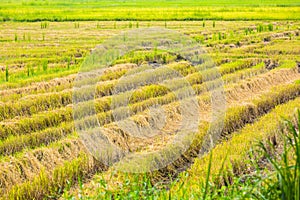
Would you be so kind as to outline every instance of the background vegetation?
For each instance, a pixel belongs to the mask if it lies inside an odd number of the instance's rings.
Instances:
[[[71,21],[94,20],[171,20],[201,20],[206,19],[233,20],[282,19],[280,20],[288,19],[290,20],[299,19],[299,1],[289,0],[282,1],[278,0],[271,1],[269,0],[240,1],[234,0],[195,0],[197,1],[187,0],[180,1],[168,0],[162,1],[154,0],[148,1],[144,0],[130,1],[120,0],[116,1],[76,0],[57,1],[37,0],[25,0],[21,1],[13,0],[3,0],[0,6],[0,20],[5,21]]]

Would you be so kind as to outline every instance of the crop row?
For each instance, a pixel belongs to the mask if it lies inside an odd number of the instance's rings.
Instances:
[[[28,96],[15,103],[12,102],[4,103],[0,106],[0,119],[5,119],[12,118],[16,116],[22,116],[31,115],[38,112],[60,107],[65,106],[72,103],[72,91],[68,90],[65,91],[40,95],[36,95]],[[100,97],[111,94],[113,89],[114,84],[108,84],[105,82],[98,87],[96,92]]]
[[[0,144],[0,155],[8,155],[19,151],[26,147],[31,148],[38,146],[41,144],[47,144],[60,139],[73,132],[74,130],[73,123],[71,122],[72,118],[72,109],[70,108],[57,110],[59,112],[54,112],[49,115],[46,113],[36,115],[32,118],[21,120],[14,124],[6,124],[2,128],[3,133],[1,137],[6,138],[7,136],[11,136],[4,140]],[[235,87],[228,88],[226,94],[229,95],[229,101],[231,94],[236,94],[238,91],[240,96],[243,94],[253,93],[258,90],[262,90],[262,87],[271,87],[274,83],[278,84],[287,80],[292,76],[288,76],[280,80],[278,75],[276,76],[271,76],[262,82],[257,82],[256,79],[238,85],[232,85]],[[96,117],[90,116],[76,122],[78,127],[92,126],[92,124],[100,123],[102,125],[108,124],[114,122],[114,116],[118,113],[124,112],[123,108],[119,108],[98,113]],[[153,105],[157,104],[164,105],[172,102],[177,99],[171,92],[169,95],[153,98],[130,105],[132,113],[136,114],[141,112]],[[210,104],[210,98],[205,95],[199,98],[199,102],[207,108]],[[40,130],[47,127],[55,126],[59,125],[58,127],[54,127],[39,131]],[[195,93],[199,95],[204,91],[198,90],[199,91]],[[211,86],[210,90],[220,85],[216,84],[215,86]],[[284,77],[283,73],[279,70],[278,73]],[[94,121],[97,117],[99,121]],[[233,100],[237,101],[236,96]],[[31,133],[33,131],[38,131],[38,132]],[[25,133],[30,133],[29,136]],[[67,122],[66,124],[61,122]]]
[[[64,188],[74,184],[78,181],[78,177],[88,178],[98,170],[105,169],[103,165],[95,162],[87,153],[82,145],[78,143],[77,134],[74,129],[74,125],[72,121],[72,108],[67,98],[72,98],[73,93],[66,95],[63,100],[68,104],[54,102],[52,107],[51,93],[40,95],[39,93],[55,92],[53,98],[57,95],[69,91],[64,89],[72,88],[73,80],[64,85],[51,84],[39,87],[29,86],[24,90],[16,89],[23,94],[15,94],[15,89],[3,91],[4,97],[0,97],[5,101],[1,106],[9,105],[17,108],[16,113],[13,109],[1,110],[12,114],[12,116],[3,113],[0,124],[0,147],[2,176],[0,184],[3,194],[9,193],[3,198],[18,199],[24,198],[26,199],[57,198]],[[238,83],[226,86],[227,103],[231,106],[237,102],[238,107],[229,109],[226,114],[224,131],[221,136],[226,137],[238,129],[242,128],[247,123],[252,123],[261,115],[270,111],[275,105],[289,101],[299,95],[299,87],[295,84],[290,86],[285,84],[279,87],[273,88],[271,92],[265,94],[268,89],[278,84],[287,83],[289,78],[293,80],[297,77],[290,74],[295,72],[281,71],[268,73],[263,76],[237,83],[239,81],[263,73],[267,71],[260,59],[254,59],[250,61],[239,61],[225,64],[217,68],[226,84]],[[96,100],[97,117],[101,125],[117,134],[118,130],[114,128],[114,121],[113,112],[124,113],[124,108],[120,107],[110,111],[112,98],[117,98],[114,89],[118,79],[126,73],[128,69],[121,69],[116,71],[112,71],[101,77],[98,81],[108,81],[99,85],[97,89],[101,98]],[[133,114],[139,114],[143,121],[152,120],[144,111],[151,105],[160,104],[168,106],[172,105],[176,106],[176,96],[166,88],[153,84],[149,86],[141,87],[129,98],[129,107]],[[187,77],[196,94],[203,96],[197,97],[200,103],[209,104],[210,96],[209,92],[221,86],[221,80],[214,73],[210,74],[210,70],[204,67],[205,72],[200,75],[197,71],[199,66],[193,67],[189,65],[174,65],[174,69]],[[172,173],[179,167],[186,167],[186,163],[193,159],[198,152],[202,153],[208,151],[205,134],[210,131],[207,123],[199,128],[203,128],[199,136],[186,154],[167,169]],[[25,85],[42,77],[32,77],[20,82],[3,84],[1,88]],[[23,102],[37,100],[31,111],[21,111],[30,105]],[[245,99],[249,102],[252,97],[258,98],[251,104],[240,105],[239,101]],[[65,138],[70,135],[76,137],[75,142],[67,143]],[[79,122],[82,127],[93,121],[89,118]],[[160,62],[169,61],[170,57],[161,58]],[[54,148],[62,155],[55,153],[50,157]],[[140,58],[130,60],[140,64]],[[121,99],[129,97],[122,93],[119,97]],[[43,95],[47,101],[37,101]],[[256,38],[261,43],[263,34]],[[140,146],[147,146],[146,141],[142,141]],[[180,89],[179,85],[174,84],[173,89]],[[131,146],[130,137],[125,139]],[[63,145],[59,147],[54,146],[60,144],[63,138]],[[48,148],[39,148],[44,144]],[[20,110],[22,117],[17,117]],[[18,102],[8,102],[12,100],[18,100]],[[75,149],[79,146],[80,153]],[[221,50],[226,55],[227,50]],[[157,176],[163,176],[159,171]],[[242,55],[235,54],[236,58]],[[249,37],[248,45],[252,39]],[[74,149],[74,155],[70,154]],[[61,153],[66,150],[67,154]],[[52,162],[51,165],[45,161]],[[256,97],[264,93],[261,97]],[[19,107],[19,103],[24,104]],[[40,104],[50,104],[45,106]],[[251,56],[255,57],[254,52]],[[19,100],[22,96],[24,99]],[[36,163],[31,162],[33,159]]]
[[[78,69],[74,69],[70,70],[62,71],[48,74],[38,75],[40,76],[35,76],[13,82],[2,83],[0,86],[0,88],[4,90],[25,87],[38,82],[42,82],[52,80],[56,78],[59,78],[68,76],[74,74],[78,72]]]
[[[233,134],[233,137],[229,140],[217,145],[212,152],[212,160],[209,161],[209,155],[205,155],[201,158],[196,158],[194,164],[187,170],[188,176],[180,179],[179,182],[172,187],[170,192],[173,198],[184,199],[190,198],[190,191],[193,190],[193,194],[203,195],[203,191],[201,187],[204,185],[208,169],[207,167],[209,162],[213,163],[224,163],[221,165],[212,164],[210,172],[211,182],[217,184],[223,185],[231,180],[233,176],[238,176],[246,172],[249,167],[245,160],[249,159],[249,154],[252,147],[258,142],[267,140],[277,135],[282,128],[281,118],[283,117],[291,119],[295,113],[295,108],[299,109],[300,99],[298,98],[294,100],[277,107],[268,114],[262,117],[252,125],[247,125],[242,129]],[[218,177],[222,169],[222,177]],[[224,160],[225,156],[227,160]]]
[[[290,94],[292,98],[298,95],[300,87],[299,85],[294,85],[290,86],[285,83],[299,77],[300,76],[295,76],[295,70],[286,70],[285,74],[283,70],[279,70],[272,73],[265,75],[263,79],[260,77],[256,77],[251,80],[240,82],[242,83],[230,85],[225,89],[226,103],[228,107],[236,106],[240,104],[251,100],[251,98],[256,97],[261,94],[271,89],[276,90],[280,89],[274,87],[282,83],[281,88],[285,87],[286,91]],[[202,119],[208,119],[205,113],[212,109],[211,100],[210,94],[205,93],[201,96],[202,91],[200,90],[197,97],[199,105],[201,105],[200,110]],[[172,103],[168,105],[173,105],[174,108],[180,106],[175,102],[169,101],[165,102],[167,99],[162,100],[164,101],[158,102],[161,105]],[[210,86],[209,90],[213,90],[221,86],[216,82],[215,85]],[[277,99],[275,97],[273,98],[279,102],[286,102],[288,99]],[[173,117],[174,115],[173,121],[176,121],[176,113],[172,113]],[[130,138],[130,133],[125,133],[127,139]],[[108,124],[104,127],[114,127],[112,123],[112,126]],[[117,133],[119,128],[114,128]],[[168,110],[170,113],[170,109],[166,108],[163,110]],[[134,146],[136,146],[138,142],[134,142]],[[130,146],[130,141],[126,144]],[[264,106],[263,109],[269,109]],[[136,113],[134,109],[133,113]],[[224,129],[224,131],[230,131]],[[141,113],[138,114],[141,116]],[[118,131],[122,132],[121,130]]]
[[[299,95],[299,89],[298,85],[293,85],[287,88],[285,87],[287,86],[280,87],[282,88],[277,88],[277,92],[270,92],[263,97],[258,100],[257,99],[256,105],[257,107],[250,105],[233,108],[229,110],[225,121],[226,123],[224,131],[227,134],[243,126],[243,124],[251,122],[256,118],[256,115],[260,115],[272,108],[276,105],[287,101],[294,98],[298,95]],[[254,111],[257,110],[257,112]]]
[[[1,189],[2,198],[6,199],[9,197],[14,200],[19,195],[20,195],[19,199],[33,199],[28,197],[34,193],[35,197],[57,195],[63,191],[61,189],[69,184],[74,184],[74,182],[84,174],[88,174],[105,169],[105,166],[95,160],[87,154],[82,144],[78,140],[69,139],[53,144],[47,148],[40,148],[17,156],[19,157],[11,157],[8,161],[10,165],[6,165],[6,161],[2,160],[0,164],[2,171],[0,175]],[[33,181],[36,184],[32,184]]]
[[[208,133],[216,142],[220,136],[224,137],[231,133],[235,130],[242,128],[245,124],[249,123],[253,123],[255,119],[265,113],[266,113],[277,105],[284,103],[299,96],[300,94],[300,89],[299,85],[294,85],[288,86],[284,85],[286,86],[277,87],[273,89],[278,91],[267,92],[267,98],[265,93],[260,99],[256,99],[252,101],[253,105],[242,106],[230,107],[226,113],[226,116],[224,120],[224,127],[221,132],[219,136],[214,134],[221,130],[210,130],[212,133]],[[202,142],[201,149],[200,148],[201,153],[208,151],[210,143],[211,138],[204,138]],[[163,155],[157,155],[157,157],[155,156],[150,160],[143,160],[144,158],[138,158],[139,160],[132,160],[129,162],[138,163],[153,163],[156,158],[159,163],[159,156]],[[130,167],[134,167],[134,170],[137,170],[135,165],[130,166],[126,164],[125,169],[130,171]],[[128,140],[130,133],[125,132],[126,137]],[[172,151],[174,154],[176,147],[169,147],[173,149]],[[220,122],[216,121],[218,126]],[[153,143],[151,146],[155,146]],[[135,145],[137,143],[132,143]]]
[[[6,122],[2,123],[1,130],[2,136],[0,137],[4,138],[10,135],[16,135],[29,133],[33,131],[37,131],[42,129],[46,127],[56,126],[62,122],[67,122],[72,120],[72,107],[66,108],[59,109],[54,112],[49,112],[41,113],[29,118],[24,118],[16,121]],[[155,92],[151,99],[146,100],[146,98],[138,98],[146,101],[138,102],[134,101],[133,104],[129,104],[132,112],[135,113],[140,112],[152,105],[156,103],[163,104],[170,103],[177,98],[171,93],[164,95],[167,93],[162,93],[158,94],[158,96]],[[239,90],[239,87],[243,87],[245,91],[245,89],[250,86],[253,88],[262,86],[263,85],[273,85],[274,83],[273,79],[276,78],[276,82],[281,82],[287,79],[291,78],[293,71],[286,73],[290,70],[283,73],[283,71],[273,72],[271,74],[278,73],[282,75],[273,76],[267,79],[263,83],[261,82],[255,85],[254,84],[256,79],[253,79],[253,83],[249,82],[249,83],[243,85],[236,85],[236,90],[228,89],[227,94],[230,94],[236,96],[237,90],[241,94],[245,92]],[[110,101],[102,101],[103,104],[97,105],[98,117],[100,124],[104,125],[113,121],[112,113],[109,109]],[[219,81],[217,80],[215,81],[209,82],[204,85],[194,85],[193,88],[196,94],[199,95],[204,92],[211,90],[219,86]],[[147,86],[145,92],[147,95],[147,88],[151,88],[151,92],[153,87],[157,87],[159,92],[161,88],[158,86]],[[144,96],[139,94],[144,90],[140,90],[138,96],[141,97]],[[284,78],[285,73],[289,77]],[[249,92],[254,89],[249,88]],[[119,112],[122,112],[122,109],[119,109]],[[281,80],[277,80],[282,76]]]
[[[17,135],[29,133],[34,131],[38,131],[48,127],[56,126],[63,122],[68,122],[72,120],[72,107],[67,107],[56,110],[45,112],[40,113],[27,118],[22,118],[18,120],[13,120],[1,122],[0,131],[1,129],[1,139],[5,138],[10,135]],[[167,96],[165,92],[161,93],[163,91],[169,92],[160,86],[151,85],[140,89],[137,93],[137,95],[132,95],[131,97],[132,101],[129,105],[132,111],[135,112],[142,111],[149,106],[153,105],[156,103],[164,104],[175,100],[174,94],[170,93]],[[100,101],[96,104],[98,115],[99,122],[103,125],[113,121],[112,112],[109,111],[110,105],[111,100],[104,100],[105,101]],[[196,94],[199,95],[204,92],[207,92],[219,86],[220,82],[218,79],[214,81],[208,82],[203,85],[202,84],[198,85],[197,84],[192,86]],[[152,88],[156,88],[160,93],[155,92]],[[144,102],[136,102],[139,101],[144,100]],[[152,99],[145,100],[150,97]],[[236,81],[239,79],[235,79]],[[157,97],[154,99],[152,98]]]
[[[66,77],[60,78],[56,78],[48,82],[34,83],[33,85],[21,88],[11,89],[1,91],[2,97],[1,95],[1,100],[4,101],[10,101],[14,100],[15,101],[25,96],[32,94],[37,94],[53,92],[58,92],[63,90],[72,88],[74,80],[76,76],[77,75],[73,74],[71,75]],[[123,65],[117,65],[104,71],[102,76],[100,77],[100,81],[112,80],[120,78],[123,75],[130,69],[136,67],[136,65],[132,64],[125,64]]]
[[[292,114],[293,109],[299,105],[299,96],[300,94],[299,85],[293,84],[287,88],[284,86],[274,88],[271,92],[268,92],[259,98],[254,100],[252,104],[243,105],[231,108],[226,111],[224,129],[220,133],[223,137],[243,128],[245,125],[258,122],[255,122],[258,117],[262,116],[270,111],[278,105],[285,103],[296,98],[297,99],[282,106],[281,113],[285,112],[284,108],[288,108]],[[214,124],[202,123],[199,128],[199,132],[195,136],[193,142],[187,151],[178,159],[164,168],[147,175],[154,181],[158,181],[167,174],[176,175],[177,169],[180,168],[182,169],[187,167],[189,163],[194,161],[192,160],[210,150],[210,141],[208,144],[205,137],[208,135],[214,134],[215,131],[219,131],[218,123]],[[111,191],[118,193],[117,189],[116,182],[121,183],[126,180],[132,181],[136,180],[136,175],[127,174],[119,172],[118,175],[114,173],[115,168],[112,168],[100,177],[109,177],[109,174],[115,174],[113,177],[111,176],[105,180]],[[94,188],[98,185],[88,185],[86,192],[93,195],[96,190],[98,194],[107,194],[105,193],[101,193],[101,188]],[[160,155],[158,153],[157,157],[153,156],[152,160],[137,160],[141,163],[150,163],[155,161],[159,162]],[[238,141],[235,145],[226,145],[236,153],[236,145],[243,148],[247,146],[239,145],[243,139]],[[222,148],[218,157],[219,161],[213,163],[221,163],[225,153]],[[255,131],[247,138],[251,138],[251,141],[255,140]],[[125,165],[127,171],[132,167],[136,167],[136,165],[132,166]],[[261,123],[262,128],[268,127],[268,123],[263,124]],[[274,117],[274,113],[270,113],[266,118],[270,117]],[[183,181],[187,184],[186,189],[191,186],[184,179]],[[97,183],[99,177],[95,175],[94,179]],[[198,174],[194,173],[196,182]],[[204,166],[201,160],[198,164]],[[253,127],[252,124],[246,127]],[[208,159],[205,159],[205,163],[207,163]],[[181,184],[177,184],[179,189]],[[184,139],[190,140],[190,138],[186,138]],[[217,139],[214,143],[218,143]],[[175,148],[170,146],[173,150]],[[206,172],[201,171],[202,174]],[[262,134],[263,131],[259,130]]]
[[[35,95],[26,97],[15,103],[3,103],[0,107],[0,119],[2,120],[12,118],[16,116],[25,116],[34,114],[45,110],[57,108],[71,104],[73,95],[71,91],[61,91],[63,92],[52,93],[40,95]],[[217,71],[213,70],[208,70],[202,73],[198,72],[193,73],[187,76],[187,80],[190,84],[201,83],[205,80],[209,80],[213,79],[217,77]],[[117,83],[116,81],[112,81],[110,84],[106,82],[98,86],[96,92],[96,97],[107,96],[112,94]],[[128,76],[128,84],[123,80],[120,88],[119,86],[118,89],[124,90],[131,89],[132,85],[136,84],[140,85],[142,80],[137,79],[133,81],[130,81],[130,76]],[[166,74],[170,74],[167,76],[173,77],[175,72],[166,72],[164,69],[155,73],[161,74],[162,72],[163,76],[162,77],[156,76],[158,80],[164,80],[161,78],[165,78]],[[149,80],[153,81],[153,74],[149,75]],[[243,65],[237,65],[241,68],[240,66],[246,66],[250,68],[251,64]],[[222,72],[225,74],[233,71],[227,70],[227,72]],[[84,96],[87,92],[82,91]],[[184,71],[184,66],[180,68]],[[147,81],[141,83],[147,84]],[[175,70],[179,70],[178,66]],[[238,66],[234,66],[235,69]],[[131,86],[127,85],[130,84]]]
[[[61,78],[56,78],[47,82],[38,82],[33,84],[29,86],[18,88],[2,90],[0,92],[1,95],[0,100],[3,102],[20,100],[19,99],[27,95],[41,93],[52,92],[56,92],[64,90],[72,87],[72,83],[75,77],[74,75],[69,75],[69,76]]]
[[[134,67],[136,67],[136,65],[132,64],[122,64],[120,65],[116,65],[112,67],[107,68],[103,73],[99,80],[100,81],[110,80],[119,78],[123,75],[130,69]],[[16,99],[21,97],[25,94],[36,94],[36,93],[48,91],[49,93],[51,90],[51,86],[50,89],[48,84],[40,83],[42,84],[34,83],[33,86],[26,87],[23,89],[24,88],[20,88],[13,90],[5,90],[0,92],[3,94],[10,94],[14,91],[19,91],[20,94],[22,91],[22,94],[17,95],[13,96],[12,94],[13,99]],[[54,84],[50,84],[57,91],[58,88],[54,86],[60,85],[60,82],[56,79],[55,79],[51,82],[54,82]],[[62,89],[71,88],[72,86],[71,84],[69,87],[63,86],[65,87],[58,87]],[[159,57],[163,54],[159,51],[155,57]],[[120,60],[117,62],[122,63],[127,62],[127,60],[124,61]],[[5,99],[6,100],[11,99],[6,96],[5,97],[1,97]],[[74,74],[72,77],[71,75],[71,80],[75,79],[74,78]],[[146,56],[150,53],[145,52]],[[22,71],[21,75],[22,77],[24,73]],[[9,75],[13,72],[9,71]],[[167,61],[171,63],[171,60]],[[16,76],[16,73],[14,73],[14,76]],[[45,88],[42,87],[45,85]],[[64,81],[63,79],[60,81]]]
[[[299,85],[293,84],[287,90],[286,86],[280,87],[276,89],[276,93],[275,91],[270,92],[266,94],[262,97],[257,100],[254,105],[245,105],[232,108],[227,111],[225,122],[225,127],[223,133],[229,134],[237,129],[241,128],[247,123],[253,122],[255,118],[267,112],[272,108],[279,104],[295,98],[295,97],[299,96],[300,91],[299,90]],[[201,148],[201,147],[199,139],[195,144],[190,147],[194,152],[197,148]],[[28,186],[20,184],[20,185],[14,187],[19,188],[18,191],[29,192],[27,189],[20,189]],[[51,162],[55,163],[55,157],[47,158],[47,162]],[[35,195],[39,194],[38,190],[36,191],[30,190],[30,195]],[[196,136],[203,139],[204,135],[200,135]],[[15,172],[14,177],[21,172]],[[41,190],[45,190],[42,188],[38,189]],[[51,184],[50,182],[45,185]],[[25,195],[21,193],[20,195]],[[202,130],[204,129],[199,129]],[[37,165],[32,165],[35,166]],[[42,186],[45,187],[47,186]]]

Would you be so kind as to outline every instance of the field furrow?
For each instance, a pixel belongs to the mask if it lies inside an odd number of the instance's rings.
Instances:
[[[298,96],[300,93],[299,89],[299,85],[295,84],[292,88],[292,84],[289,91],[285,86],[282,86],[281,89],[277,88],[276,92],[270,92],[265,94],[264,96],[252,101],[256,104],[253,105],[249,104],[249,105],[233,107],[227,111],[228,113],[226,116],[224,133],[228,134],[244,126],[245,124],[250,123],[257,117],[267,112],[275,106],[281,103],[283,103]],[[51,163],[57,163],[55,162],[56,156],[55,156],[53,161],[51,162],[49,157],[47,160]],[[203,132],[201,136],[201,133],[198,137],[203,138]],[[191,152],[195,152],[195,149],[191,148]],[[51,169],[48,166],[47,169]],[[12,173],[16,175],[18,173]],[[205,129],[199,129],[202,130],[207,130]],[[41,167],[44,165],[40,165]],[[71,159],[71,157],[68,158]]]
[[[113,6],[106,2],[67,0],[63,2],[26,1],[20,2],[13,0],[0,4],[0,199],[38,199],[164,199],[203,199],[210,152],[212,152],[211,175],[209,191],[230,187],[233,179],[244,174],[253,173],[249,154],[258,141],[277,141],[277,134],[283,131],[280,115],[295,120],[294,111],[300,104],[300,24],[296,15],[300,5],[292,2],[275,1],[271,3],[257,1],[232,4],[221,0],[211,7],[212,3],[188,1],[167,3],[154,1],[144,2],[116,2]],[[131,33],[142,33],[152,26],[154,30],[168,29],[168,33],[154,37],[149,33],[136,38],[138,42],[143,37],[151,40],[132,47],[137,41],[129,39]],[[218,174],[225,155],[229,156],[224,163],[224,174]],[[112,54],[98,55],[102,47]],[[110,37],[117,48],[110,52]],[[194,41],[185,43],[185,37],[189,37]],[[166,51],[173,41],[175,47]],[[127,44],[122,51],[116,50]],[[257,161],[267,164],[264,159]],[[86,73],[90,64],[92,69]]]
[[[248,124],[256,123],[257,119],[258,118],[265,115],[278,105],[283,104],[297,98],[289,104],[295,105],[299,102],[299,98],[300,93],[299,88],[299,84],[295,84],[290,86],[288,90],[285,86],[274,88],[273,92],[267,92],[256,99],[253,99],[251,104],[242,105],[229,108],[226,112],[225,123],[221,135],[226,138],[234,132],[241,129]],[[208,144],[205,136],[211,132],[214,133],[214,127],[209,124],[204,122],[199,128],[199,131],[196,135],[189,149],[179,158],[171,164],[149,176],[155,181],[157,181],[170,178],[165,176],[172,175],[176,176],[177,173],[188,168],[195,158],[202,154],[205,154],[210,148],[210,141]],[[88,193],[93,195],[93,190],[96,191],[95,188],[100,186],[94,181],[105,178],[109,187],[112,187],[112,190],[117,189],[116,183],[121,183],[130,177],[128,174],[120,173],[116,176],[112,177],[109,175],[115,172],[113,167],[103,174],[96,175],[89,184],[87,182]],[[124,167],[138,167],[134,165],[127,165]],[[142,160],[137,160],[137,162],[149,163]],[[132,177],[136,177],[133,173]]]
[[[27,119],[25,118],[12,123],[6,122],[2,123],[1,131],[2,133],[1,138],[8,138],[0,142],[0,155],[9,155],[25,148],[32,148],[42,144],[46,145],[54,141],[56,141],[75,131],[72,115],[72,108],[70,108],[57,110],[57,112],[50,112],[39,114]],[[253,78],[247,81],[243,81],[232,85],[228,85],[225,91],[228,106],[237,105],[244,100],[248,98],[249,100],[277,85],[288,83],[300,78],[300,76],[292,69],[279,69]],[[147,106],[143,106],[143,101],[137,103],[131,105],[133,112],[141,118],[147,111],[143,113],[146,108],[159,102],[161,104],[172,104],[167,106],[166,105],[166,110],[171,110],[172,106],[174,111],[167,114],[169,119],[172,115],[172,120],[176,119],[174,112],[177,108],[177,115],[180,115],[178,108],[179,104],[171,103],[175,97],[171,97],[171,101],[167,100],[157,101],[153,98],[144,101]],[[195,94],[199,95],[199,104],[203,106],[201,109],[201,119],[209,119],[211,116],[202,115],[208,111],[211,103],[207,103],[207,94],[200,95],[204,90],[195,90]],[[113,118],[111,111],[102,110],[98,115],[98,119],[100,124],[108,126],[114,120],[106,120],[109,118]],[[135,142],[130,149],[138,149],[145,144],[139,145]],[[219,85],[213,87],[208,84],[208,91],[212,90]],[[89,119],[83,119],[83,121],[89,121]],[[169,96],[162,96],[163,99]],[[205,82],[203,86],[207,86]],[[46,128],[49,127],[55,126],[52,128]],[[149,105],[149,100],[151,100]]]
[[[283,128],[283,125],[280,121],[281,117],[285,117],[288,119],[293,119],[296,114],[295,109],[300,107],[300,99],[298,98],[294,100],[279,106],[278,106],[269,113],[263,116],[253,124],[247,125],[242,129],[234,133],[232,137],[228,141],[224,141],[216,146],[212,151],[212,163],[224,163],[223,166],[219,165],[212,165],[211,172],[211,177],[217,177],[221,167],[227,170],[226,171],[221,179],[219,183],[221,184],[229,181],[230,177],[241,175],[249,170],[250,165],[244,162],[244,160],[249,158],[250,151],[258,141],[272,140],[272,138],[277,137],[280,132]],[[180,179],[178,183],[171,188],[170,188],[173,198],[187,199],[191,198],[190,193],[192,191],[198,191],[197,196],[192,198],[197,198],[203,195],[201,188],[205,182],[209,160],[209,155],[207,154],[200,158],[196,158],[193,165],[187,171],[190,175],[189,177]],[[225,162],[224,161],[225,155],[227,156]]]

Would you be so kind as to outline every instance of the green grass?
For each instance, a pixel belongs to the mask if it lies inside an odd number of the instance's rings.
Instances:
[[[35,0],[24,0],[18,3],[19,5],[26,6],[46,6],[69,7],[71,4],[71,7],[132,7],[176,7],[180,6],[187,7],[192,6],[190,7],[197,6],[238,6],[268,6],[272,5],[279,6],[289,6],[300,5],[299,1],[291,0],[283,0],[285,1],[277,0],[252,0],[254,1],[248,0],[241,1],[235,0],[184,0],[180,1],[172,0],[149,0],[151,1],[143,0],[136,0],[134,1],[130,0],[126,1],[116,0],[105,0],[101,1],[95,0],[67,0],[62,2],[57,0],[51,1]],[[4,6],[8,2],[17,2],[19,1],[13,0],[14,1],[8,0],[3,1]]]
[[[185,1],[162,1],[154,0],[146,1],[142,0],[134,1],[94,1],[70,0],[62,2],[56,1],[31,1],[12,1],[2,2],[0,12],[0,20],[7,21],[11,20],[16,21],[70,21],[93,20],[179,20],[185,20],[220,19],[229,20],[246,19],[250,20],[257,19],[299,19],[299,7],[300,3],[298,1],[288,0],[281,1],[277,0],[273,1],[265,0],[266,1],[255,0],[239,1],[235,0],[231,1],[227,0],[201,1],[183,0]]]

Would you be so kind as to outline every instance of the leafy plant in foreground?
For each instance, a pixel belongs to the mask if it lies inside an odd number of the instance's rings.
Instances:
[[[278,151],[275,147],[280,146],[280,145],[269,142],[266,144],[262,142],[258,143],[259,153],[261,153],[271,166],[271,171],[264,172],[258,167],[260,160],[254,160],[255,170],[254,174],[234,178],[233,183],[227,187],[222,187],[214,191],[212,187],[205,196],[209,196],[220,199],[271,199],[294,200],[300,199],[300,137],[299,133],[300,125],[300,112],[298,109],[297,114],[297,120],[296,127],[290,120],[284,119],[285,126],[287,130],[280,134],[282,141],[283,149]]]
[[[272,165],[275,171],[274,176],[275,181],[268,184],[268,181],[266,186],[272,188],[276,188],[279,190],[279,194],[278,198],[290,200],[296,199],[300,199],[300,137],[299,133],[300,125],[300,112],[298,109],[297,114],[298,114],[297,118],[298,122],[296,127],[290,120],[284,119],[284,123],[285,123],[288,130],[286,134],[282,134],[283,142],[283,151],[280,155],[279,159],[275,156],[271,156],[275,151],[274,145],[269,143],[272,153],[268,153],[269,151],[266,146],[262,143],[259,144],[259,147],[263,150],[264,154],[267,159]],[[272,190],[271,193],[276,191]]]

